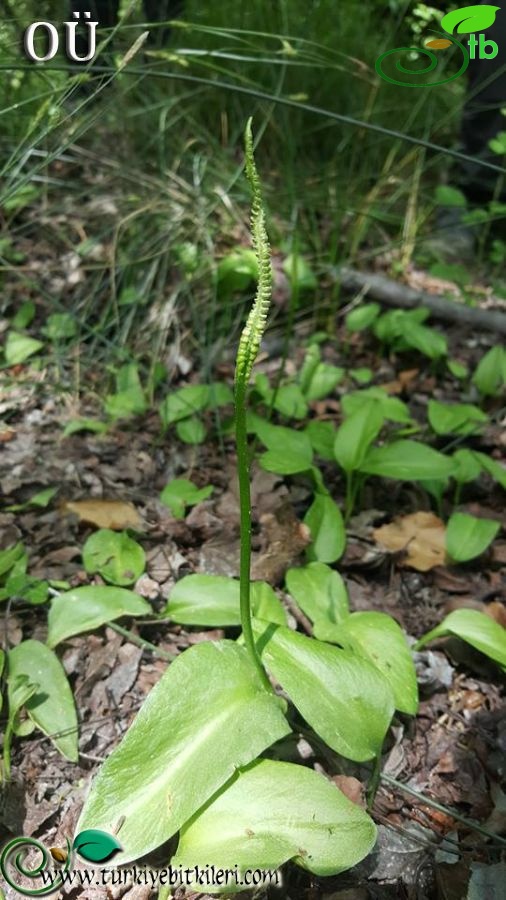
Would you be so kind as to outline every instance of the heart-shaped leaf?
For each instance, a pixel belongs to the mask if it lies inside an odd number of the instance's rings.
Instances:
[[[497,12],[500,8],[496,6],[485,4],[481,4],[458,9],[446,14],[441,21],[442,28],[452,35],[455,31],[460,34],[466,34],[487,29],[494,24]]]
[[[98,573],[107,581],[114,585],[125,586],[133,584],[143,573],[145,566],[145,554],[143,548],[125,532],[118,532],[108,529],[101,529],[88,537],[83,549],[83,561],[86,571],[91,574]]]
[[[95,829],[88,829],[78,833],[73,842],[72,849],[76,852],[84,859],[91,862],[106,862],[117,853],[122,850],[122,846],[116,837],[110,833]]]
[[[98,628],[108,622],[124,616],[136,616],[153,614],[151,606],[135,593],[119,587],[85,586],[61,594],[52,600],[48,618],[48,644],[51,648],[71,636]]]
[[[249,763],[270,745],[288,734],[290,730],[281,708],[281,700],[266,691],[245,649],[230,641],[202,643],[187,650],[176,659],[146,699],[134,722],[118,747],[105,761],[94,781],[78,825],[78,831],[91,828],[111,831],[119,820],[123,819],[120,835],[123,851],[116,860],[123,863],[140,857],[167,841],[229,780],[238,768]]]
[[[235,776],[231,783],[182,829],[179,846],[172,865],[187,868],[211,866],[224,869],[236,866],[241,874],[247,869],[275,870],[290,859],[310,872],[322,876],[334,875],[355,865],[367,855],[375,843],[376,830],[371,818],[327,779],[310,769],[290,763],[262,759],[254,762]],[[234,885],[222,884],[220,890],[234,891]]]
[[[414,648],[419,649],[434,639],[452,634],[460,638],[501,665],[506,669],[506,630],[488,616],[476,610],[464,608],[452,611],[440,625],[423,636],[417,643]]]
[[[266,666],[287,693],[303,717],[330,747],[347,758],[357,761],[372,759],[380,750],[394,711],[393,693],[386,680],[372,664],[349,651],[339,649],[292,631],[288,628],[256,621],[255,633],[258,638],[257,644]]]
[[[78,722],[73,697],[63,666],[53,651],[39,641],[29,640],[22,642],[8,652],[8,676],[9,706],[14,705],[15,685],[23,678],[37,687],[23,704],[31,720],[44,734],[48,736],[63,756],[75,763],[78,759]]]

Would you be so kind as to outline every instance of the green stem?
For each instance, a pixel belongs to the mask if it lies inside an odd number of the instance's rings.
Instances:
[[[240,609],[241,623],[245,644],[251,659],[260,676],[262,682],[268,691],[273,691],[261,662],[255,643],[252,626],[250,590],[251,538],[251,503],[246,411],[246,385],[240,382],[236,384],[235,397],[235,411],[237,466],[239,489],[240,521]]]
[[[108,622],[107,626],[127,639],[128,641],[145,650],[149,650],[154,655],[161,659],[168,661],[172,661],[176,658],[176,654],[165,651],[159,648],[155,645],[114,622]]]

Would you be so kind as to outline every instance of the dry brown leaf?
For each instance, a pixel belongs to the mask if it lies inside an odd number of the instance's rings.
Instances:
[[[437,566],[444,565],[446,559],[445,540],[445,525],[434,513],[421,511],[396,519],[391,523],[374,530],[373,534],[374,540],[391,552],[405,551],[405,557],[399,564],[411,567],[419,571],[428,571]]]
[[[97,499],[89,499],[91,500],[73,501],[65,503],[62,509],[65,514],[71,513],[77,516],[80,521],[93,525],[99,528],[105,528],[115,530],[122,530],[128,528],[140,530],[142,526],[142,519],[132,503],[121,501],[112,501]]]

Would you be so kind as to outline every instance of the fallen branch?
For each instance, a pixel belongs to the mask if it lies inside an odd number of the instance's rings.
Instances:
[[[392,280],[382,275],[364,273],[352,269],[340,268],[338,275],[342,288],[347,292],[362,291],[367,296],[387,305],[407,309],[423,306],[429,309],[434,317],[445,321],[469,326],[506,335],[506,314],[499,311],[475,308],[421,291],[417,291],[403,284]]]

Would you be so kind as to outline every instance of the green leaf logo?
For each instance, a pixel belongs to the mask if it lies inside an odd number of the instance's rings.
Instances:
[[[75,851],[84,859],[91,862],[104,862],[108,860],[117,852],[123,848],[114,835],[99,830],[93,829],[89,829],[79,833],[74,840],[72,848]]]
[[[500,7],[489,5],[477,5],[455,10],[445,15],[440,23],[447,33],[453,34],[455,31],[460,34],[471,33],[489,28],[495,22],[496,14]]]

